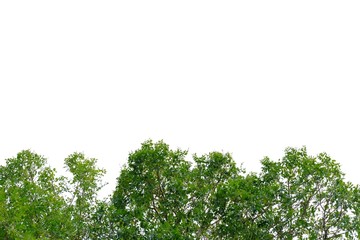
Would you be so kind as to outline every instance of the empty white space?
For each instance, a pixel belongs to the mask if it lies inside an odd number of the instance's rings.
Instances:
[[[325,151],[339,162],[348,180],[359,183],[360,139],[359,87],[360,73],[360,3],[355,1],[140,1],[0,1],[0,163],[24,149],[30,149],[47,157],[50,164],[61,171],[63,158],[75,151],[84,152],[87,156],[97,158],[99,165],[107,170],[105,181],[110,183],[105,192],[111,194],[121,166],[126,163],[129,152],[140,147],[141,142],[151,138],[156,141],[162,139],[174,148],[188,149],[190,154],[217,151],[231,152],[235,160],[249,171],[260,171],[260,161],[265,155],[275,160],[281,158],[285,148],[306,146],[312,155]]]

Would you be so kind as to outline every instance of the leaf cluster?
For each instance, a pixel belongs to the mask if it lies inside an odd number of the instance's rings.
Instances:
[[[44,157],[29,150],[21,151],[16,157],[7,159],[5,165],[0,167],[0,239],[193,239],[358,239],[360,230],[360,192],[358,186],[346,181],[338,163],[325,153],[310,157],[305,148],[287,148],[282,159],[274,161],[266,157],[261,161],[262,168],[260,173],[247,173],[241,166],[237,166],[230,153],[212,152],[199,156],[195,154],[191,160],[187,160],[187,152],[180,149],[171,149],[164,141],[154,142],[150,140],[143,142],[140,148],[130,153],[127,164],[123,166],[117,179],[116,188],[109,199],[97,200],[97,194],[103,185],[101,179],[106,172],[97,166],[97,159],[88,158],[82,153],[73,153],[66,158],[64,164],[71,177],[57,176],[56,170],[49,167]]]

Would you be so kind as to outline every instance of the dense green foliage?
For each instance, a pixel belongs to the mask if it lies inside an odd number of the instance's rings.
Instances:
[[[56,171],[48,166],[45,158],[28,150],[18,153],[16,157],[7,159],[5,165],[0,167],[0,239],[174,239],[357,239],[360,231],[360,198],[358,186],[346,181],[338,163],[324,153],[314,157],[308,155],[306,149],[287,148],[281,160],[275,162],[266,157],[261,161],[262,169],[260,173],[246,173],[244,169],[236,165],[229,153],[213,152],[200,156],[194,155],[191,161],[186,160],[187,151],[170,149],[168,145],[161,141],[155,143],[150,140],[143,143],[139,149],[129,154],[128,163],[121,169],[116,188],[110,198],[99,201],[96,196],[102,185],[101,178],[106,172],[96,166],[98,160],[86,157],[81,153],[73,153],[63,161],[70,177],[58,177]]]

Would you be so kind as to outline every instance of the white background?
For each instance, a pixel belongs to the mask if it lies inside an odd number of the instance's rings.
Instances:
[[[47,157],[50,164],[61,170],[63,158],[75,151],[84,152],[87,156],[98,158],[100,165],[108,170],[105,180],[110,183],[102,194],[112,193],[121,166],[126,163],[128,153],[140,147],[140,143],[150,138],[156,141],[162,139],[174,148],[188,149],[190,153],[205,153],[216,150],[232,153],[235,160],[249,171],[260,171],[260,160],[266,155],[275,160],[281,158],[285,148],[307,146],[309,152],[314,155],[324,151],[340,162],[348,180],[359,183],[360,117],[359,111],[360,43],[360,1],[186,1],[79,1],[73,0],[47,1],[0,1],[0,163],[24,149],[30,149]]]

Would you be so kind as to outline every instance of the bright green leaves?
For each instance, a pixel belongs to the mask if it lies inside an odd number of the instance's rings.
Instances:
[[[286,148],[284,157],[278,161],[273,161],[268,158],[262,159],[262,172],[246,174],[244,170],[237,167],[229,153],[213,152],[200,156],[194,155],[192,161],[185,160],[187,152],[179,149],[172,149],[162,141],[155,143],[149,140],[143,143],[141,148],[129,154],[128,164],[123,167],[117,180],[117,185],[110,201],[100,201],[95,198],[102,185],[101,179],[106,171],[96,166],[97,160],[80,153],[71,154],[64,161],[70,177],[57,177],[55,170],[47,166],[46,159],[28,150],[20,152],[15,158],[6,159],[6,166],[0,166],[0,239],[160,239],[331,239],[358,239],[360,231],[360,190],[358,186],[345,181],[339,164],[324,153],[310,157],[305,149]]]
[[[11,158],[6,160],[6,166],[2,167],[1,170],[1,210],[3,218],[1,222],[4,238],[13,239],[61,239],[61,235],[58,231],[63,224],[59,220],[63,218],[62,208],[64,208],[64,202],[60,196],[59,179],[55,177],[55,170],[46,166],[46,159],[28,150],[18,153],[16,158]]]
[[[73,153],[65,159],[65,164],[68,170],[72,175],[72,179],[68,181],[68,190],[70,193],[70,199],[68,199],[68,204],[73,220],[73,231],[71,237],[73,239],[88,239],[90,236],[90,227],[92,215],[95,210],[96,202],[96,197],[98,190],[100,190],[102,186],[101,178],[105,173],[105,171],[96,167],[97,160],[93,158],[86,158],[84,154],[80,153]]]
[[[68,170],[73,176],[71,184],[75,186],[75,193],[76,197],[83,198],[92,199],[96,196],[97,192],[101,187],[101,177],[105,174],[105,170],[96,168],[96,164],[97,160],[93,158],[86,158],[84,154],[80,153],[75,153],[68,156],[65,160],[65,164]]]
[[[69,170],[73,176],[72,180],[67,180],[63,177],[56,177],[55,169],[48,168],[45,158],[28,150],[17,153],[16,158],[11,158],[6,160],[6,165],[0,167],[0,239],[85,239],[90,235],[89,230],[90,221],[95,204],[95,198],[96,194],[99,189],[99,181],[104,171],[95,167],[96,159],[86,159],[84,155],[76,153],[69,156],[65,161]]]

